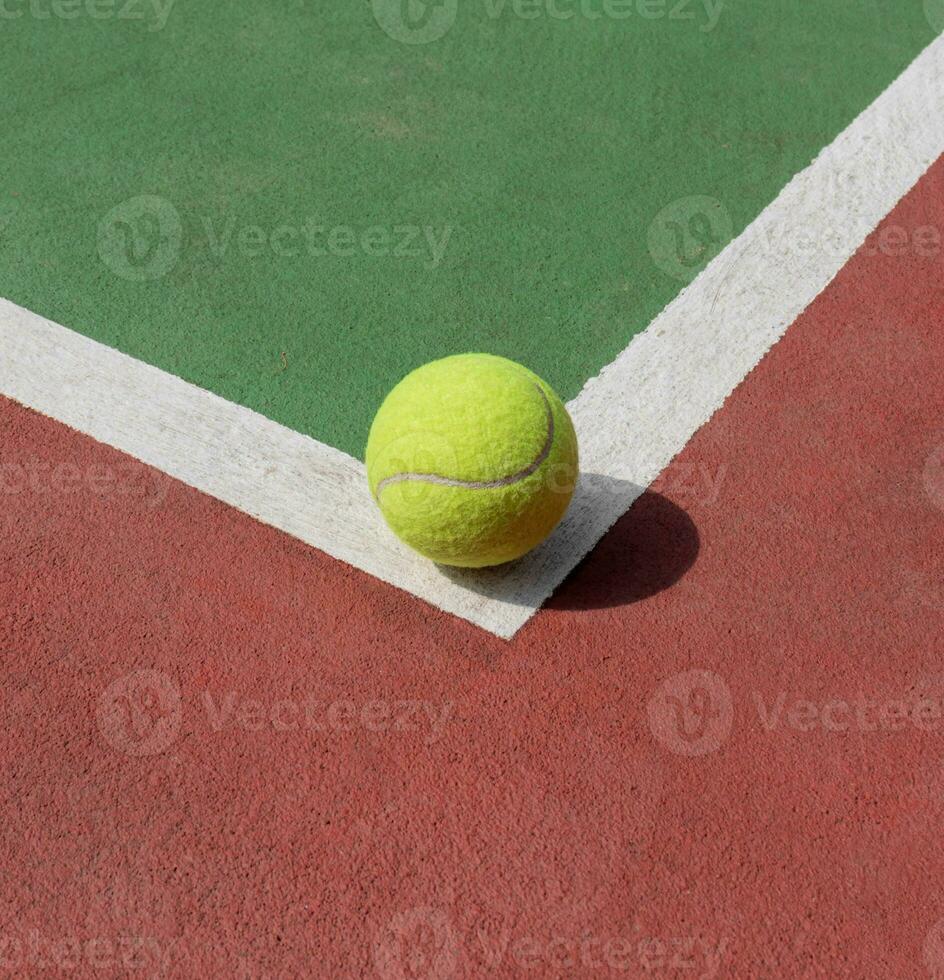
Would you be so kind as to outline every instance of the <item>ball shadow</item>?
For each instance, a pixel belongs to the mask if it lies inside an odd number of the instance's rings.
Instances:
[[[561,566],[562,581],[546,604],[549,608],[577,610],[625,605],[651,597],[676,583],[694,563],[699,551],[699,534],[687,513],[663,495],[643,489],[630,482],[594,473],[582,473],[570,510],[550,539],[523,559],[493,568],[466,569],[437,566],[441,574],[466,589],[501,602],[529,607],[542,605],[547,597],[548,567]],[[565,577],[564,568],[569,564],[568,555],[587,554]],[[598,542],[598,528],[612,525]]]
[[[650,598],[676,584],[695,563],[700,549],[700,538],[696,526],[685,511],[660,493],[646,490],[569,575],[547,603],[548,608],[575,610],[613,607],[630,604]]]

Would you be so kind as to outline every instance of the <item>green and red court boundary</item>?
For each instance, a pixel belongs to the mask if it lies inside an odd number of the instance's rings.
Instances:
[[[350,456],[5,301],[0,301],[0,336],[6,354],[0,370],[0,392],[123,451],[327,553],[503,637],[511,637],[718,408],[804,308],[820,293],[868,234],[944,150],[944,39],[938,39],[726,248],[569,406],[580,437],[583,477],[568,515],[552,538],[529,557],[503,570],[447,576],[397,542],[382,523],[368,494],[362,464]]]

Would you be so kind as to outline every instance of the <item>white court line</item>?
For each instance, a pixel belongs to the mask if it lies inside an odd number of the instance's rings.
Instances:
[[[944,150],[944,38],[939,38],[730,244],[569,406],[579,435],[583,479],[566,518],[548,541],[522,561],[498,570],[446,574],[400,545],[383,524],[369,495],[363,464],[344,453],[0,299],[0,393],[131,455],[323,551],[507,639],[529,619],[560,582],[707,421],[797,317],[828,284],[862,242]],[[829,244],[828,248],[785,249],[773,243],[803,239]]]

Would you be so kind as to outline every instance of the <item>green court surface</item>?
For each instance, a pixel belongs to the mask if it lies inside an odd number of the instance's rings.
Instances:
[[[525,362],[568,398],[617,354],[679,290],[932,41],[932,29],[919,2],[730,0],[726,4],[604,0],[565,3],[477,0],[414,10],[393,2],[335,4],[268,0],[143,6],[8,2],[0,19],[3,157],[0,179],[0,296],[360,457],[371,417],[384,392],[409,369],[435,356],[484,349]]]

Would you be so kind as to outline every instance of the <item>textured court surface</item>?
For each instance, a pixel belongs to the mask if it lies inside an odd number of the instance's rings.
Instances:
[[[24,976],[67,964],[77,976],[135,968],[153,975],[457,977],[502,976],[939,976],[944,969],[942,818],[944,467],[940,258],[926,230],[944,227],[944,167],[939,163],[538,616],[509,645],[438,613],[88,439],[9,402],[0,403],[6,496],[0,518],[0,645],[5,686],[0,711],[8,761],[0,775],[4,820],[0,833],[2,966]]]
[[[402,11],[423,7],[392,0],[329,5],[318,0],[80,4],[67,0],[6,0],[0,20],[0,126],[4,147],[0,191],[0,296],[360,458],[378,400],[409,369],[440,355],[480,349],[525,362],[569,400],[639,331],[932,41],[935,23],[917,0],[783,2],[779,0],[541,0],[444,0],[411,28]]]

